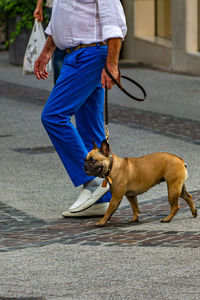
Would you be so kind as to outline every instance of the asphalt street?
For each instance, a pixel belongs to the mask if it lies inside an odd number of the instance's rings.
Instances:
[[[3,51],[0,55],[0,167],[1,176],[0,185],[1,190],[0,211],[0,299],[44,299],[48,300],[75,299],[145,299],[200,299],[200,287],[199,283],[200,273],[200,224],[199,217],[193,218],[186,204],[180,199],[180,210],[171,223],[163,224],[159,222],[162,216],[168,214],[167,189],[164,182],[139,197],[139,206],[141,206],[141,219],[137,225],[128,224],[127,220],[131,217],[131,210],[125,197],[117,212],[105,228],[95,228],[96,218],[84,219],[63,219],[60,213],[71,205],[78,195],[80,188],[74,188],[50,142],[40,120],[41,111],[52,87],[52,73],[46,81],[39,81],[31,75],[23,76],[21,67],[10,65],[8,61],[8,53]],[[122,157],[129,156],[137,157],[157,151],[165,151],[182,157],[187,162],[189,176],[186,183],[198,209],[200,197],[200,123],[199,119],[200,105],[200,77],[187,75],[175,74],[138,66],[125,68],[122,63],[121,72],[139,81],[146,89],[148,96],[144,103],[133,102],[115,88],[109,94],[110,140],[112,151]],[[131,86],[127,86],[134,93],[138,93]]]

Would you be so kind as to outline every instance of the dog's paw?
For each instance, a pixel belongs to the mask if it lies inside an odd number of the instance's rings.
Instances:
[[[138,223],[139,221],[139,217],[134,217],[130,219],[127,221],[130,223]]]
[[[170,220],[166,217],[160,220],[162,221],[159,222],[164,223],[168,223],[172,220]]]
[[[101,220],[95,224],[97,227],[102,227],[107,223],[105,221]]]
[[[194,215],[192,216],[196,218],[198,215],[197,209],[192,213]]]

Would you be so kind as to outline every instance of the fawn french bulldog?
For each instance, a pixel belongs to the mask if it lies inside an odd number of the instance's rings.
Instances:
[[[89,152],[85,159],[84,168],[86,173],[91,176],[108,178],[112,182],[111,187],[111,191],[112,197],[108,208],[104,216],[96,225],[101,226],[105,225],[106,223],[117,209],[124,195],[126,196],[133,210],[133,217],[129,222],[139,222],[139,212],[137,196],[145,192],[154,186],[164,181],[167,183],[168,193],[168,200],[171,208],[169,215],[162,219],[161,222],[170,222],[171,220],[179,209],[178,201],[180,197],[184,199],[190,207],[193,217],[197,217],[197,211],[191,195],[186,191],[185,181],[187,177],[187,169],[183,159],[175,155],[163,152],[158,152],[150,154],[137,158],[121,158],[115,154],[112,154],[108,143],[105,139],[102,143],[99,149],[94,142],[93,150]]]

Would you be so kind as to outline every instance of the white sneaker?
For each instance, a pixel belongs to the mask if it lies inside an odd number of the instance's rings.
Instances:
[[[75,202],[69,209],[68,211],[72,213],[79,212],[86,209],[90,207],[100,199],[105,193],[109,191],[110,187],[110,185],[107,181],[104,187],[102,184],[103,180],[101,180],[101,184],[96,186],[98,187],[93,191],[90,190],[88,185],[85,185],[87,186],[83,188],[78,198]]]
[[[105,213],[109,205],[109,202],[103,202],[105,203],[101,203],[95,204],[88,208],[82,211],[78,212],[74,212],[66,211],[62,212],[62,216],[65,217],[84,217],[99,216],[103,216]]]

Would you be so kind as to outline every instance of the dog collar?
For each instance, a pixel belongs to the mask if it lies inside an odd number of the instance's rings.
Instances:
[[[110,160],[110,164],[108,170],[105,174],[105,177],[108,177],[111,171],[113,164],[113,156],[111,152],[109,156]]]

